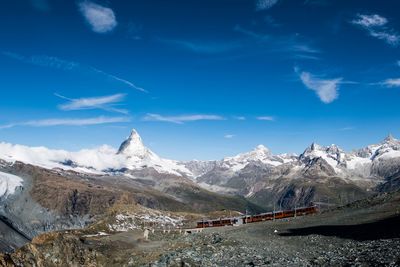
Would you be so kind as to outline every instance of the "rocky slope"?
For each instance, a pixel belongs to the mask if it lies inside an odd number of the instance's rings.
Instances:
[[[400,232],[398,227],[399,219],[400,192],[389,194],[383,194],[328,211],[317,215],[243,225],[238,227],[225,227],[206,229],[201,232],[186,235],[178,230],[167,231],[160,225],[166,222],[176,222],[190,214],[167,214],[149,210],[135,211],[126,209],[123,216],[116,215],[112,224],[126,226],[128,217],[133,219],[127,224],[133,228],[116,231],[101,228],[109,222],[85,229],[44,234],[37,237],[30,243],[13,253],[0,255],[0,266],[19,266],[23,265],[42,266],[266,266],[397,266],[400,262]],[[149,240],[143,239],[144,215],[148,215],[146,221],[158,221],[154,226],[155,231],[149,233]]]

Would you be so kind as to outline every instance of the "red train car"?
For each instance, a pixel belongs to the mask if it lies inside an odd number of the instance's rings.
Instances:
[[[286,210],[259,214],[255,215],[248,215],[240,217],[234,218],[222,218],[214,220],[205,220],[197,222],[197,228],[219,227],[224,226],[230,226],[258,222],[270,220],[281,219],[299,216],[303,216],[316,213],[318,212],[318,209],[315,205],[310,207],[305,207],[297,208],[293,210]]]
[[[212,220],[208,220],[198,221],[197,224],[197,228],[202,228],[215,227],[228,226],[232,226],[238,222],[238,219],[236,218],[219,218],[221,219]]]

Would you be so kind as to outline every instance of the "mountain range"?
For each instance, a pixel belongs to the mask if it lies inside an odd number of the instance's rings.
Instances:
[[[56,169],[86,174],[115,176],[120,175],[134,179],[143,177],[145,173],[151,172],[157,176],[173,176],[180,177],[184,180],[191,181],[210,191],[243,195],[247,198],[257,198],[260,193],[284,181],[292,183],[306,179],[310,182],[326,183],[335,180],[345,185],[354,185],[366,191],[370,190],[399,172],[400,160],[400,141],[390,135],[378,144],[370,145],[364,148],[350,152],[346,152],[336,145],[324,146],[313,143],[300,155],[290,154],[273,155],[264,145],[259,145],[252,151],[219,160],[205,161],[194,160],[185,162],[161,158],[145,146],[136,130],[132,130],[130,135],[121,145],[118,150],[105,145],[95,149],[86,149],[76,152],[70,152],[62,150],[51,150],[44,147],[30,147],[5,143],[0,143],[0,159],[6,162],[20,162],[48,169]]]
[[[106,213],[108,209],[117,205],[126,205],[137,204],[157,210],[196,212],[211,212],[221,210],[231,210],[254,213],[269,210],[306,206],[312,203],[327,205],[344,204],[383,191],[389,191],[400,187],[400,141],[390,135],[381,142],[350,152],[346,152],[336,145],[324,146],[313,143],[300,154],[284,154],[274,155],[264,145],[259,145],[252,151],[219,160],[203,161],[179,161],[162,158],[145,146],[137,132],[134,129],[118,149],[107,146],[73,152],[62,150],[53,150],[43,147],[30,147],[0,142],[0,228],[4,228],[12,235],[0,241],[8,245],[1,250],[10,250],[28,238],[47,231],[75,227],[81,227],[95,221]]]

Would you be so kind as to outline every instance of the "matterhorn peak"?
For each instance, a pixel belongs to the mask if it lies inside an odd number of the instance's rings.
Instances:
[[[142,157],[149,153],[149,150],[143,145],[141,137],[135,129],[132,129],[131,133],[127,139],[122,143],[118,151],[118,154],[124,154],[128,156],[135,156]]]

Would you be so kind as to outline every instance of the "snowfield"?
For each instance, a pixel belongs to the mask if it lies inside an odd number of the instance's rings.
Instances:
[[[23,179],[17,176],[10,174],[2,172],[0,172],[0,198],[7,197],[10,195],[14,194],[17,187],[22,187]]]

